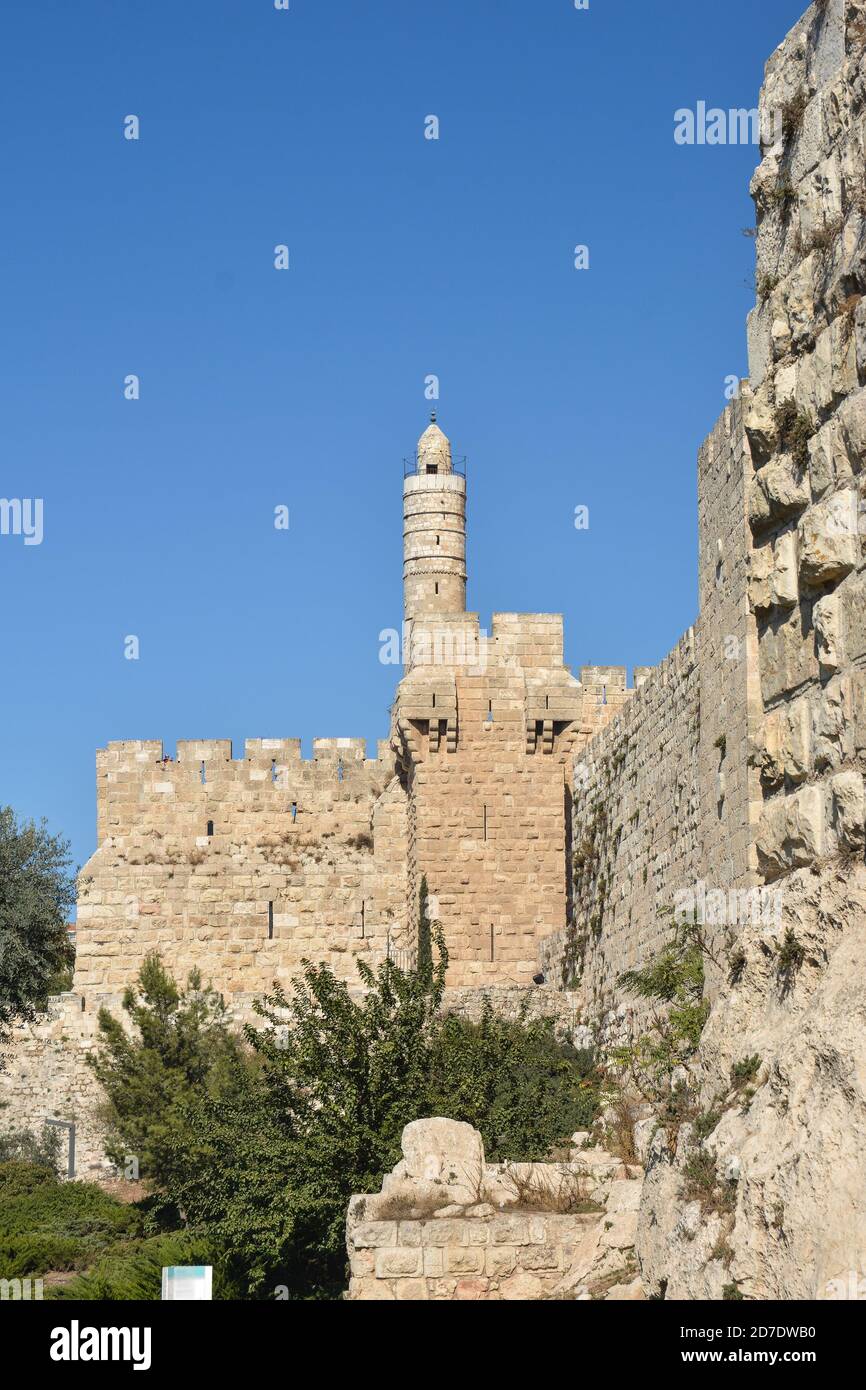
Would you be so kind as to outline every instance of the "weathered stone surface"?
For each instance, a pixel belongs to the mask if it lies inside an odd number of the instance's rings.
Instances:
[[[574,1298],[586,1289],[591,1297],[605,1297],[612,1284],[630,1285],[634,1275],[634,1242],[643,1169],[630,1165],[633,1176],[624,1176],[626,1166],[605,1150],[581,1147],[574,1161],[554,1164],[528,1163],[483,1166],[482,1191],[507,1191],[508,1210],[497,1210],[492,1202],[472,1200],[454,1208],[462,1215],[442,1218],[437,1212],[419,1220],[371,1221],[367,1217],[377,1206],[377,1195],[357,1195],[349,1203],[346,1232],[351,1276],[347,1298],[357,1300],[386,1297],[398,1300],[510,1300]],[[477,1151],[481,1137],[466,1134],[467,1125],[449,1136],[446,1121],[435,1121],[426,1133],[411,1124],[403,1133],[404,1160],[398,1165],[401,1199],[412,1210],[422,1198],[409,1190],[414,1183],[423,1195],[429,1189],[427,1154],[443,1158],[459,1145],[464,1156]],[[590,1186],[598,1209],[570,1211],[562,1207],[583,1206]],[[383,1181],[383,1200],[392,1201],[393,1186]],[[416,1178],[406,1176],[407,1165],[420,1175]]]
[[[786,993],[782,991],[772,950],[768,953],[765,928],[747,926],[740,941],[748,962],[738,984],[726,988],[712,1011],[700,1048],[700,1082],[706,1100],[727,1088],[732,1064],[755,1053],[762,1058],[762,1081],[749,1105],[731,1104],[706,1144],[717,1157],[718,1172],[734,1157],[740,1166],[734,1209],[728,1219],[704,1213],[687,1198],[683,1167],[694,1150],[687,1144],[673,1157],[663,1151],[650,1160],[641,1208],[637,1247],[644,1287],[651,1295],[666,1280],[668,1299],[721,1298],[723,1286],[734,1282],[748,1299],[822,1299],[839,1297],[833,1285],[843,1271],[863,1271],[866,1228],[862,1155],[866,1138],[866,943],[861,926],[866,917],[866,866],[860,864],[792,874],[785,887],[783,919],[776,932],[777,944],[789,927],[804,949],[805,961]],[[726,1258],[712,1258],[722,1236]]]
[[[849,770],[832,777],[831,784],[835,814],[835,828],[841,845],[847,849],[857,848],[863,845],[866,834],[866,798],[862,772]]]
[[[805,582],[814,585],[829,583],[842,577],[854,569],[860,558],[859,519],[859,498],[855,489],[848,488],[817,504],[809,511],[799,525],[799,551],[800,573]]]
[[[447,1200],[463,1203],[479,1199],[479,1186],[484,1167],[484,1153],[481,1135],[468,1124],[440,1118],[414,1121],[404,1128],[402,1140],[403,1161],[406,1177],[411,1181],[419,1181],[425,1184],[440,1184],[447,1189]]]
[[[770,879],[778,877],[783,871],[812,863],[823,855],[825,847],[825,798],[821,786],[807,786],[790,795],[778,795],[768,802],[761,823],[757,844],[758,855],[766,877]]]

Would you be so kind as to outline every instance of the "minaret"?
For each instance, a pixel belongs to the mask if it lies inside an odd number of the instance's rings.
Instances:
[[[413,467],[404,478],[404,617],[407,622],[433,615],[457,615],[465,612],[466,591],[465,537],[466,480],[464,473],[454,471],[450,442],[438,426],[434,410],[429,425],[420,438]]]

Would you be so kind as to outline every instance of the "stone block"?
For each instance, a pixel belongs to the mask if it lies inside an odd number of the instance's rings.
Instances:
[[[397,1222],[374,1222],[363,1222],[356,1226],[352,1232],[352,1241],[355,1247],[359,1249],[365,1248],[392,1247],[398,1243],[397,1228]]]
[[[817,640],[818,658],[822,674],[831,674],[840,668],[844,660],[842,633],[842,615],[840,598],[838,592],[823,597],[815,603],[813,610],[813,618]]]
[[[620,1211],[635,1211],[639,1208],[642,1186],[642,1182],[633,1180],[616,1180],[610,1184],[606,1206],[607,1214],[611,1214]],[[640,1123],[655,1125],[655,1120]]]
[[[526,1271],[540,1271],[557,1270],[560,1265],[559,1252],[557,1248],[551,1245],[530,1245],[519,1250],[519,1264]]]
[[[488,1246],[485,1251],[485,1270],[488,1275],[494,1278],[500,1278],[510,1275],[516,1267],[519,1248],[503,1245],[497,1246]]]
[[[376,1253],[376,1275],[378,1279],[389,1279],[419,1276],[423,1274],[423,1260],[420,1248],[397,1248],[379,1249]]]
[[[859,514],[859,499],[855,488],[846,488],[813,506],[798,525],[800,577],[808,584],[819,585],[837,580],[853,570],[860,559]]]
[[[426,1280],[422,1278],[408,1278],[397,1281],[394,1287],[397,1301],[425,1301],[429,1298]]]
[[[848,849],[858,849],[863,846],[866,835],[866,793],[864,793],[864,780],[861,772],[854,770],[846,770],[834,776],[831,781],[834,810],[834,826],[841,845]]]
[[[433,1220],[424,1223],[422,1227],[422,1244],[426,1247],[432,1246],[445,1247],[451,1245],[468,1244],[468,1223],[459,1219],[450,1218],[437,1221]]]
[[[490,1242],[494,1245],[524,1245],[529,1243],[529,1224],[526,1218],[514,1215],[502,1215],[493,1219],[490,1224]]]
[[[444,1248],[444,1268],[446,1275],[477,1275],[483,1272],[485,1265],[485,1253],[483,1249],[473,1246],[450,1246]]]
[[[762,693],[765,703],[771,703],[784,692],[794,689],[819,673],[815,651],[814,634],[809,624],[808,606],[801,605],[787,613],[783,612],[776,616],[760,635],[760,660]]]
[[[459,1280],[456,1285],[453,1296],[456,1301],[478,1301],[486,1298],[489,1288],[489,1281],[485,1278],[465,1278]]]
[[[759,828],[757,843],[758,857],[767,878],[775,878],[788,869],[806,866],[822,856],[825,850],[825,825],[824,794],[820,785],[809,785],[790,795],[776,795],[767,804]]]
[[[541,1278],[536,1273],[520,1270],[500,1282],[500,1296],[502,1300],[513,1301],[534,1301],[541,1298],[544,1290],[544,1284]]]

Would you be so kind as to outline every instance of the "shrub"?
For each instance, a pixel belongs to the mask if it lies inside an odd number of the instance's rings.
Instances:
[[[13,1278],[28,1274],[43,1275],[48,1271],[82,1268],[107,1245],[123,1237],[137,1227],[140,1216],[133,1207],[125,1206],[93,1184],[84,1182],[61,1182],[44,1166],[15,1162],[0,1165],[0,1278]]]
[[[163,1266],[214,1264],[214,1297],[218,1299],[236,1297],[241,1291],[233,1288],[224,1277],[210,1250],[203,1242],[183,1233],[170,1233],[125,1243],[98,1259],[92,1269],[69,1282],[45,1291],[48,1299],[60,1301],[159,1301],[161,1297],[161,1276]]]
[[[808,444],[815,432],[815,425],[809,413],[799,409],[792,399],[777,407],[775,414],[775,426],[780,448],[791,454],[796,467],[802,471],[808,466],[809,460]]]
[[[496,1016],[487,1000],[478,1024],[453,1016],[445,1018],[431,1049],[427,1112],[469,1122],[481,1132],[489,1161],[544,1159],[556,1145],[563,1143],[576,1129],[591,1129],[599,1110],[598,1075],[594,1054],[557,1040],[550,1018],[527,1022],[525,1003],[516,1022],[509,1022]]]
[[[702,1209],[719,1213],[730,1212],[734,1208],[736,1197],[736,1183],[729,1181],[724,1181],[719,1178],[716,1157],[704,1148],[697,1148],[690,1153],[683,1167],[684,1183],[684,1195],[687,1201],[698,1200]]]
[[[779,282],[778,277],[765,272],[758,276],[756,283],[757,296],[759,300],[767,300],[777,287]]]
[[[693,1136],[699,1143],[708,1137],[717,1127],[722,1117],[721,1112],[713,1109],[698,1114],[693,1123]]]
[[[732,1088],[738,1091],[742,1089],[756,1078],[761,1065],[761,1059],[757,1054],[753,1054],[732,1065],[730,1075]]]
[[[792,987],[794,978],[802,966],[805,960],[805,950],[794,933],[792,928],[788,927],[781,943],[777,949],[776,960],[777,973],[782,983],[785,993]]]
[[[733,986],[739,984],[742,979],[747,963],[747,958],[745,952],[740,948],[736,948],[731,953],[728,959],[728,975],[729,983]]]
[[[806,90],[801,87],[784,105],[782,109],[782,127],[784,139],[788,142],[797,134],[802,126],[804,116],[809,100]]]
[[[679,926],[672,940],[645,968],[624,972],[618,979],[620,987],[641,998],[654,1001],[665,1008],[654,1011],[652,1030],[631,1046],[617,1050],[614,1055],[616,1062],[626,1068],[643,1095],[657,1102],[670,1100],[670,1078],[675,1068],[688,1062],[697,1049],[709,1010],[708,1002],[704,998],[704,948],[698,928],[690,923]]]
[[[39,1009],[45,1009],[50,992],[66,984],[74,956],[66,925],[75,897],[68,842],[48,834],[44,824],[18,823],[10,807],[0,807],[0,1045],[8,1039],[10,1028],[17,1021],[32,1021]]]

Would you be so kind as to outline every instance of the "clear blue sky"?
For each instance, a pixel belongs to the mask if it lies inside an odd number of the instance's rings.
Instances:
[[[397,669],[379,664],[379,630],[401,622],[401,464],[428,419],[424,377],[441,377],[440,422],[469,462],[469,605],[488,625],[492,610],[563,611],[569,663],[655,664],[696,616],[696,449],[724,407],[724,377],[746,372],[744,317],[752,302],[753,245],[740,231],[755,220],[748,190],[755,148],[675,146],[673,111],[696,104],[754,106],[765,60],[804,9],[802,1],[593,0],[587,13],[563,0],[294,0],[284,13],[269,0],[7,1],[0,21],[3,329],[0,350],[1,497],[44,499],[44,543],[0,535],[2,651],[0,800],[70,836],[78,863],[95,848],[94,749],[118,738],[232,737],[239,757],[246,736],[385,736]],[[574,244],[590,245],[591,270],[573,270]],[[290,271],[273,269],[275,244],[289,244]],[[140,375],[141,400],[123,400],[123,379]],[[141,117],[139,142],[122,138],[126,115]],[[574,506],[590,506],[590,531],[574,530]],[[290,506],[290,531],[274,530],[273,508]],[[424,117],[440,118],[440,141],[424,140]],[[124,637],[140,638],[140,660],[124,659]]]

